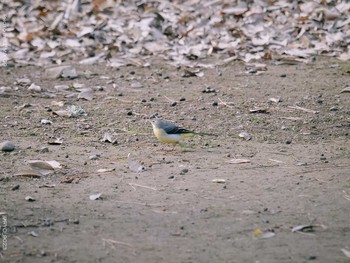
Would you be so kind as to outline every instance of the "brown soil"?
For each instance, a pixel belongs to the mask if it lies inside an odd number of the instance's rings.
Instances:
[[[262,262],[350,262],[341,249],[350,250],[350,152],[349,137],[350,117],[349,94],[339,92],[349,81],[346,65],[329,59],[317,59],[315,63],[308,65],[268,65],[268,70],[260,75],[246,75],[243,64],[236,63],[204,71],[204,77],[184,77],[184,68],[177,69],[161,64],[147,68],[126,67],[118,70],[100,66],[75,66],[82,76],[74,80],[49,80],[44,78],[44,69],[30,66],[7,69],[1,67],[2,86],[14,86],[15,79],[27,77],[46,91],[53,91],[55,85],[70,85],[74,83],[84,83],[89,87],[104,87],[95,92],[95,100],[87,101],[59,94],[52,98],[45,97],[45,93],[32,94],[24,86],[14,93],[0,96],[1,117],[0,141],[11,140],[17,146],[14,152],[0,154],[0,212],[7,212],[1,219],[7,218],[7,250],[0,250],[1,262]],[[158,143],[152,132],[148,117],[155,114],[189,129],[200,132],[215,133],[219,136],[198,136],[185,140],[186,145],[174,147]],[[57,160],[64,167],[38,179],[14,175],[26,167],[27,160]],[[51,112],[53,100],[81,106],[89,115],[76,118],[58,117]],[[129,152],[134,161],[143,163],[146,169],[143,173],[135,173],[128,168],[127,156]],[[299,225],[313,225],[312,231],[292,232],[292,228]],[[263,239],[256,235],[261,231],[275,232],[275,237]],[[105,132],[109,132],[117,144],[101,142]],[[227,162],[234,158],[249,159],[251,163],[233,164]],[[237,135],[243,131],[250,133],[253,140],[245,141]],[[62,145],[51,145],[47,143],[59,137],[64,139]],[[61,183],[68,175],[80,179],[70,183]],[[91,201],[88,196],[102,192],[102,199]],[[269,98],[282,97],[281,103],[268,103]],[[52,119],[52,125],[40,124],[41,119]],[[133,82],[142,82],[143,88],[131,88]],[[97,169],[116,169],[110,172],[98,173]],[[208,87],[215,89],[214,93],[202,93]],[[224,179],[226,183],[213,183],[212,179]],[[292,106],[297,106],[318,112],[308,112]],[[97,160],[89,160],[91,155],[101,155]],[[34,202],[25,201],[26,196],[34,197]],[[50,151],[42,153],[42,147],[47,147]],[[262,110],[251,114],[251,108]],[[52,189],[44,185],[55,185]]]

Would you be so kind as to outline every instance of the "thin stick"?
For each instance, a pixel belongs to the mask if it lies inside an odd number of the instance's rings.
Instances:
[[[165,98],[170,102],[175,102],[175,100],[173,100],[164,95]]]
[[[129,183],[128,185],[130,185],[132,187],[135,192],[136,190],[136,188]]]
[[[315,113],[319,113],[319,111],[317,111],[301,107],[297,106],[288,106],[289,108],[294,109],[300,110],[303,111],[310,113],[317,114]]]
[[[343,196],[346,200],[350,201],[350,195],[348,195],[346,191],[343,190],[344,195]]]
[[[105,244],[105,242],[111,245],[113,244],[122,245],[130,247],[132,247],[132,245],[128,243],[120,241],[118,241],[110,239],[106,239],[102,238],[102,240]]]
[[[129,185],[135,189],[136,190],[133,186],[137,186],[143,188],[150,189],[156,191],[157,191],[157,189],[152,187],[141,185],[133,183],[128,183],[128,185]]]
[[[233,107],[232,105],[228,105],[228,103],[223,101],[219,98],[217,99],[221,102],[220,103],[230,108],[234,108]]]

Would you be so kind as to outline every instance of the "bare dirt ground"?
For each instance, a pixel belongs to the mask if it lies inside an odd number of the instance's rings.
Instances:
[[[246,75],[243,63],[234,63],[215,69],[204,70],[204,77],[184,77],[185,70],[160,64],[149,68],[126,67],[118,70],[99,65],[86,67],[74,65],[81,77],[73,80],[49,80],[44,78],[44,68],[32,67],[1,68],[1,85],[14,87],[16,79],[26,77],[43,88],[45,92],[54,90],[54,86],[81,83],[96,90],[93,101],[77,100],[76,96],[54,93],[56,97],[44,97],[45,93],[30,93],[26,87],[19,87],[17,92],[0,95],[1,119],[0,141],[11,140],[16,146],[14,152],[0,154],[0,203],[2,238],[5,230],[7,246],[1,250],[1,262],[258,262],[350,262],[343,251],[350,251],[350,152],[349,137],[350,117],[349,94],[339,92],[349,82],[348,65],[329,59],[319,59],[312,64],[284,65],[268,65],[268,70],[260,75]],[[199,136],[186,140],[186,146],[173,147],[158,143],[152,132],[148,117],[156,115],[198,132],[215,133],[219,136]],[[25,167],[28,160],[56,160],[63,166],[50,175],[34,178],[15,175]],[[72,118],[53,115],[52,101],[64,101],[66,105],[80,105],[88,115]],[[134,161],[144,163],[145,171],[137,174],[128,168],[127,153],[131,153]],[[101,141],[106,131],[118,142],[114,144]],[[247,141],[237,136],[242,130],[251,134],[252,139]],[[303,231],[292,232],[293,226],[312,225]],[[228,161],[235,159],[250,159],[249,163],[233,164]],[[90,200],[88,196],[102,192],[101,200]],[[48,145],[56,138],[63,138],[62,145]],[[41,125],[42,119],[51,119],[52,125]],[[281,102],[268,102],[269,98],[281,97]],[[99,173],[98,169],[113,169],[109,172]],[[209,86],[214,92],[202,93]],[[35,201],[26,201],[25,196],[31,196]],[[213,179],[222,179],[223,183],[214,183]],[[72,183],[64,183],[70,178],[76,178]],[[253,114],[249,110],[261,109]],[[100,158],[90,160],[94,154]]]

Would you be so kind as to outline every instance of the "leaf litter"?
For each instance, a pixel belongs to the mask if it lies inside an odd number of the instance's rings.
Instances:
[[[79,77],[75,69],[61,64],[67,60],[78,61],[82,64],[92,64],[105,62],[112,67],[119,67],[129,65],[144,66],[149,65],[149,56],[158,56],[170,64],[194,67],[212,67],[229,62],[235,59],[249,63],[262,60],[273,60],[277,63],[290,64],[311,62],[314,55],[322,54],[344,60],[350,59],[350,53],[347,48],[350,43],[349,33],[350,25],[349,13],[350,2],[338,0],[334,1],[248,1],[236,1],[228,2],[224,0],[211,1],[203,3],[197,0],[183,1],[143,1],[132,4],[126,1],[116,3],[112,0],[92,1],[85,2],[77,1],[31,1],[22,5],[10,0],[5,0],[0,2],[0,9],[4,13],[7,27],[5,34],[7,43],[12,49],[7,59],[15,63],[40,65],[57,64],[59,68],[46,70],[46,75],[50,78],[62,78],[73,79]],[[257,64],[247,71],[262,72],[266,69]],[[209,58],[216,58],[216,63],[208,62]]]

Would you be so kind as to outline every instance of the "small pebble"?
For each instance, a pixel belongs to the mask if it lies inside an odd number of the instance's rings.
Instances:
[[[311,260],[316,260],[318,258],[315,256],[310,256],[306,259]]]
[[[174,175],[172,175],[167,178],[169,179],[174,179]]]
[[[20,185],[18,184],[11,188],[12,191],[18,190],[20,187]]]
[[[203,90],[202,89],[202,93],[216,93],[216,90],[214,88],[208,87],[206,88]]]
[[[284,78],[288,75],[285,74],[281,74],[280,77]]]
[[[292,140],[288,140],[287,139],[286,144],[291,144],[292,142]]]
[[[129,116],[133,115],[132,111],[128,111],[127,114]]]
[[[212,104],[212,106],[218,106],[218,102],[214,101]]]
[[[148,101],[146,99],[142,99],[141,102],[144,103]]]
[[[177,105],[177,102],[175,101],[171,103],[170,106],[173,107]]]
[[[30,196],[26,196],[25,199],[27,201],[32,202],[36,200],[34,198]]]
[[[5,141],[1,143],[0,146],[0,150],[6,152],[10,152],[14,150],[15,149],[15,145],[11,142],[9,141]]]
[[[49,151],[48,147],[42,147],[39,152],[42,153],[48,153]]]
[[[100,157],[100,155],[92,155],[88,157],[90,158],[88,159],[93,160],[98,160]]]
[[[186,174],[189,170],[186,168],[185,168],[181,170],[180,174],[182,175]]]
[[[186,100],[183,96],[182,98],[181,96],[180,101],[185,101]]]
[[[77,224],[81,223],[79,221],[79,219],[74,218],[70,218],[68,221],[70,223]]]

